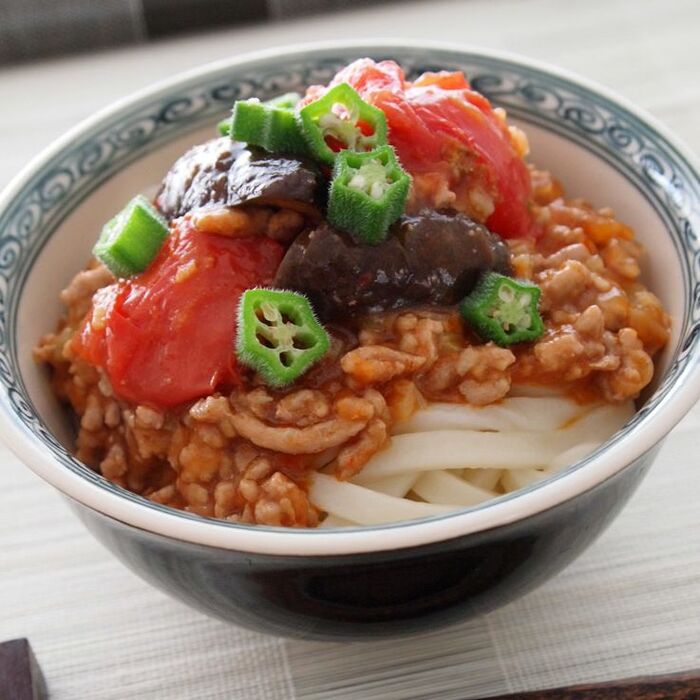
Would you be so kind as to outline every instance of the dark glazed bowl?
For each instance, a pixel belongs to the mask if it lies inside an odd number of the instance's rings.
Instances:
[[[330,555],[314,557],[251,554],[180,541],[127,525],[73,501],[71,505],[88,529],[120,560],[153,585],[205,613],[270,634],[307,638],[342,640],[395,636],[433,629],[486,613],[519,597],[563,569],[596,538],[622,508],[652,463],[655,449],[603,483],[577,497],[529,517],[504,526],[422,546],[352,555]]]
[[[512,57],[458,48],[386,43],[301,47],[257,54],[205,67],[139,94],[104,111],[72,131],[27,167],[0,199],[0,429],[8,444],[29,467],[65,494],[83,522],[118,558],[149,582],[202,611],[259,630],[281,635],[340,639],[399,634],[464,620],[510,601],[557,573],[592,542],[622,507],[648,469],[662,439],[698,399],[700,383],[700,179],[687,151],[646,115],[585,81]],[[70,423],[52,396],[45,375],[30,359],[36,338],[54,325],[59,313],[58,292],[83,264],[105,213],[137,192],[150,189],[184,148],[214,134],[214,125],[237,97],[267,97],[328,79],[340,65],[363,55],[397,59],[410,73],[443,69],[464,69],[474,85],[530,134],[532,161],[555,172],[569,193],[615,209],[618,217],[632,225],[650,251],[644,280],[661,298],[673,318],[673,338],[659,361],[654,385],[642,399],[634,419],[589,457],[541,482],[476,507],[421,520],[374,527],[303,531],[247,526],[201,518],[152,503],[109,483],[70,456]]]

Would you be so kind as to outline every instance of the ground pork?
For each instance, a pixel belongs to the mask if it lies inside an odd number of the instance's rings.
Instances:
[[[93,264],[77,275],[60,296],[67,309],[56,332],[44,336],[35,351],[36,360],[51,366],[53,387],[79,418],[75,447],[77,457],[96,469],[107,479],[158,503],[202,515],[243,523],[305,527],[315,527],[322,515],[307,498],[307,474],[322,467],[344,480],[352,477],[389,441],[393,423],[407,419],[429,401],[451,401],[481,406],[503,399],[514,384],[549,384],[614,403],[635,398],[653,377],[653,355],[668,341],[669,320],[658,298],[638,281],[643,253],[628,227],[617,221],[609,209],[598,210],[579,200],[564,201],[561,187],[547,172],[532,170],[535,215],[544,232],[538,240],[509,240],[512,267],[518,277],[534,281],[542,289],[541,308],[546,330],[537,342],[506,349],[481,342],[466,329],[456,309],[423,308],[375,314],[354,321],[352,327],[333,329],[331,349],[323,361],[288,390],[276,391],[251,383],[232,391],[220,391],[168,412],[126,402],[115,396],[105,373],[72,355],[70,341],[91,309],[92,295],[114,280],[104,266]],[[296,234],[304,221],[295,211],[268,208],[226,209],[202,212],[199,224],[204,231],[231,236],[267,234],[284,242]],[[489,207],[486,202],[472,202],[473,207]]]

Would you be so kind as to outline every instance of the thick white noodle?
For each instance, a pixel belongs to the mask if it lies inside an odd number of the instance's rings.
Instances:
[[[399,434],[445,430],[473,430],[545,432],[556,430],[573,419],[591,410],[590,406],[583,407],[572,400],[560,396],[556,397],[537,398],[523,397],[509,398],[499,403],[480,407],[474,407],[451,403],[434,403],[425,409],[417,411],[409,420],[397,424],[394,429],[394,434]]]
[[[503,473],[501,470],[493,469],[481,469],[476,468],[472,469],[464,469],[461,474],[462,478],[473,485],[489,491],[493,491],[500,480]]]
[[[609,438],[621,428],[634,414],[635,410],[633,401],[622,404],[606,404],[598,407],[582,416],[580,419],[556,432],[555,435],[563,435],[568,437],[564,440],[565,450],[588,442],[600,444]]]
[[[371,482],[371,486],[372,490],[391,496],[398,497],[404,497],[413,487],[416,482],[420,477],[420,474],[408,473],[395,476],[385,477]]]
[[[632,403],[621,405],[603,405],[590,410],[577,420],[564,422],[567,427],[551,431],[544,437],[541,432],[526,432],[522,431],[484,432],[472,430],[441,430],[404,434],[393,437],[389,446],[375,455],[365,466],[356,479],[356,483],[367,484],[380,478],[411,472],[420,472],[444,469],[484,468],[513,469],[548,469],[558,455],[579,444],[593,442],[599,444],[616,432],[633,413]],[[430,412],[434,408],[428,407],[424,412]]]
[[[418,479],[419,475],[409,473],[392,477],[381,479],[371,483],[371,489],[376,492],[399,498],[403,498],[411,490]],[[320,527],[343,527],[352,526],[358,524],[334,515],[330,515],[321,523]]]
[[[496,496],[495,492],[481,488],[469,483],[458,476],[446,471],[431,471],[422,475],[415,484],[412,491],[429,503],[439,503],[457,506],[471,506],[490,499]]]
[[[522,488],[530,484],[545,478],[548,473],[544,470],[535,470],[527,469],[525,470],[508,470],[504,471],[501,482],[506,493]]]
[[[488,468],[504,469],[537,468],[547,464],[555,458],[558,453],[570,445],[561,445],[561,439],[555,439],[553,435],[544,440],[542,434],[521,432],[484,432],[469,430],[441,430],[401,435],[393,437],[389,446],[373,456],[357,477],[357,483],[366,484],[380,478],[411,472],[421,472],[443,469]]]
[[[352,482],[340,482],[330,474],[316,473],[310,488],[310,501],[329,514],[322,527],[366,525],[424,517],[478,504],[505,493],[522,488],[582,459],[624,425],[634,412],[634,404],[582,406],[563,396],[553,396],[549,392],[544,395],[510,397],[495,405],[480,408],[451,404],[432,404],[399,426],[389,445],[374,456]]]
[[[362,525],[372,525],[395,521],[418,518],[441,514],[455,509],[448,505],[435,505],[386,495],[351,483],[338,481],[335,477],[317,472],[313,477],[309,491],[310,500],[318,507],[337,517]]]
[[[547,471],[551,473],[559,470],[576,463],[594,451],[600,444],[600,442],[585,442],[574,446],[558,455],[550,464]]]

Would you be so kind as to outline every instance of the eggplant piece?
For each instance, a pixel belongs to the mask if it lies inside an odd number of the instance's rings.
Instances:
[[[376,310],[402,305],[407,289],[403,289],[399,282],[408,279],[410,274],[405,252],[397,238],[389,238],[379,245],[372,247],[359,246],[349,235],[336,230],[324,222],[318,228],[306,231],[296,238],[286,253],[278,269],[274,282],[274,287],[303,292],[308,296],[317,314],[324,321],[341,318],[363,310]]]
[[[298,202],[308,206],[315,203],[321,179],[320,173],[314,165],[294,158],[269,154],[262,150],[250,148],[224,137],[195,146],[177,160],[165,177],[155,201],[160,210],[169,220],[181,216],[188,212],[213,205],[232,206],[247,203],[273,203],[279,207],[286,202]]]
[[[227,205],[235,205],[261,199],[268,200],[290,200],[311,203],[315,201],[316,193],[320,180],[320,173],[315,167],[294,158],[268,154],[264,151],[244,149],[235,159],[229,172]]]
[[[406,251],[413,283],[422,288],[430,303],[439,304],[456,304],[473,289],[482,273],[491,270],[504,274],[511,274],[509,249],[502,239],[481,224],[460,213],[425,210],[418,215],[401,218],[394,234],[400,238]]]
[[[235,159],[244,148],[227,138],[219,138],[193,147],[177,160],[166,175],[162,183],[156,199],[156,203],[161,212],[169,219],[181,216],[189,211],[201,208],[210,204],[224,204],[228,196],[228,174]]]
[[[425,210],[414,216],[403,217],[393,226],[387,239],[376,246],[359,245],[349,236],[334,229],[326,223],[299,236],[289,248],[278,269],[274,283],[277,287],[306,293],[320,317],[326,321],[362,313],[393,309],[414,305],[450,305],[458,303],[474,286],[482,272],[493,269],[505,275],[511,272],[508,249],[501,239],[480,224],[459,213]]]

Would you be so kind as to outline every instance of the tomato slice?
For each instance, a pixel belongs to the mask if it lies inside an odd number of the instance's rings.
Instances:
[[[462,208],[472,215],[477,209],[470,204],[470,196],[477,191],[487,196],[493,207],[484,217],[488,227],[505,238],[537,235],[537,230],[530,210],[531,188],[527,167],[516,149],[506,125],[496,114],[487,98],[472,89],[462,72],[423,73],[415,82],[406,81],[402,68],[392,61],[375,62],[370,59],[361,59],[340,70],[328,87],[347,81],[365,100],[384,110],[389,128],[389,140],[396,149],[402,164],[414,177],[427,176],[426,181],[436,183],[436,191],[443,182],[456,196],[455,208]],[[327,88],[312,85],[303,101],[311,101],[320,97]],[[425,204],[440,205],[434,201]]]
[[[219,386],[236,384],[238,377],[234,349],[237,303],[242,292],[251,287],[271,283],[283,254],[283,246],[267,237],[234,239],[198,232],[187,218],[175,225],[159,254],[147,271],[132,279],[121,281],[96,293],[92,309],[73,345],[75,352],[86,360],[104,368],[117,396],[129,401],[166,408],[210,394]]]

